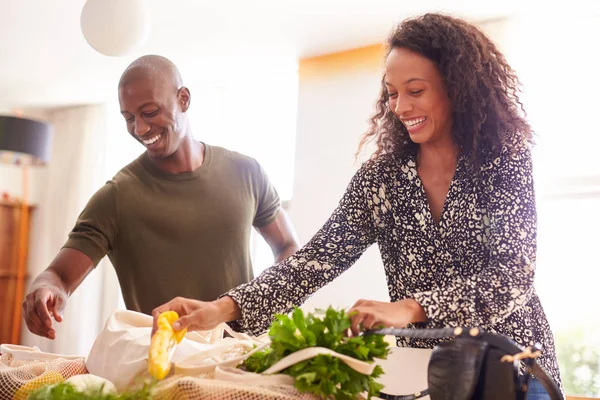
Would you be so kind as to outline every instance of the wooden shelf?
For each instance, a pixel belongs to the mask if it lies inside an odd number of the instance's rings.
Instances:
[[[29,277],[27,273],[23,274],[19,277],[18,262],[18,258],[21,223],[22,206],[21,202],[13,201],[0,200],[0,343],[4,343],[19,344],[19,338],[13,339],[13,327],[16,307],[21,305],[23,298],[16,299],[19,285],[24,285]],[[25,244],[26,254],[28,246],[28,236]],[[29,206],[29,212],[35,209],[33,206]]]

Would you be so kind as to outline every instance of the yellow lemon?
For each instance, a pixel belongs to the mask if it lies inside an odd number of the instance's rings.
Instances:
[[[50,370],[35,378],[26,383],[17,390],[12,400],[26,400],[29,395],[36,390],[46,385],[59,383],[65,380],[62,374],[56,371]]]

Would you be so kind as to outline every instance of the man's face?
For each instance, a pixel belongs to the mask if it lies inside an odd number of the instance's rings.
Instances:
[[[150,156],[154,158],[167,158],[177,151],[185,134],[183,113],[188,108],[184,98],[187,92],[185,88],[178,89],[166,80],[157,79],[146,74],[142,74],[129,81],[119,88],[119,98],[121,113],[126,120],[128,132],[137,140],[145,146]]]

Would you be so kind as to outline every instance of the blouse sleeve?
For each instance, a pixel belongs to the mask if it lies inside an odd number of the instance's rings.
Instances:
[[[376,222],[380,208],[377,185],[374,184],[368,169],[363,166],[353,178],[334,212],[323,226],[303,248],[285,260],[272,266],[252,281],[235,288],[224,295],[231,297],[241,307],[242,319],[229,324],[235,329],[259,334],[267,329],[272,322],[274,314],[288,312],[295,306],[299,306],[310,296],[320,288],[333,280],[350,267],[376,239]]]

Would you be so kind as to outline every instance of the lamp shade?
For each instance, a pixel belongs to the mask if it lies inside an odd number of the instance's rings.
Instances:
[[[148,9],[147,0],[87,0],[82,10],[80,21],[83,36],[90,46],[100,53],[109,56],[123,56],[139,48],[145,41],[150,31],[150,13]]]
[[[45,164],[49,161],[51,137],[51,127],[49,124],[37,121],[9,116],[0,116],[0,162],[14,164],[23,164],[38,165]]]

